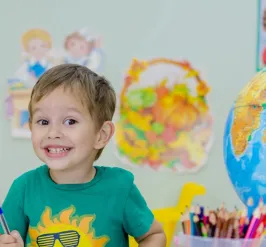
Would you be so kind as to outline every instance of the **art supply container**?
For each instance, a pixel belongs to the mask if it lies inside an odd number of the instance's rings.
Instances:
[[[178,235],[178,236],[174,238],[175,246],[178,247],[266,247],[266,240],[261,238],[255,239],[242,239],[244,238],[239,239],[235,239],[227,238],[229,239],[221,238],[197,237],[198,236],[184,235],[183,233]]]

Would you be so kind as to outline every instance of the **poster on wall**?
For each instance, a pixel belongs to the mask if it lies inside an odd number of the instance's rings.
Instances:
[[[258,2],[259,6],[258,11],[259,11],[258,16],[258,24],[257,51],[257,72],[266,66],[266,0],[259,0]]]
[[[119,107],[115,119],[116,131],[114,139],[118,157],[125,164],[135,167],[147,167],[157,171],[166,170],[170,170],[179,173],[183,173],[196,172],[205,165],[212,144],[213,134],[213,120],[206,97],[210,91],[210,88],[197,71],[186,61],[177,61],[165,58],[156,58],[148,61],[143,61],[134,59],[124,79],[124,83],[119,98]]]
[[[75,31],[66,36],[64,40],[64,56],[63,63],[72,63],[81,65],[89,68],[99,74],[102,74],[103,70],[103,58],[102,41],[102,37],[98,36],[98,35],[93,33],[86,28],[84,28],[77,31]]]
[[[102,38],[90,32],[88,28],[82,28],[82,29],[75,31],[69,33],[66,37],[62,37],[62,47],[54,47],[51,33],[42,29],[31,29],[26,31],[21,37],[22,53],[22,62],[20,66],[8,80],[8,95],[5,100],[6,114],[11,123],[11,133],[12,137],[21,138],[30,138],[28,105],[32,89],[35,84],[42,74],[50,68],[56,65],[64,63],[73,63],[85,66],[98,73],[103,73],[103,62],[104,56],[102,48]]]

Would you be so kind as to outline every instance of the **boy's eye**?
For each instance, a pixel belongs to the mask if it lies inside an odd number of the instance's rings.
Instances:
[[[77,123],[77,121],[73,119],[67,119],[65,122],[66,125],[73,125]]]
[[[48,125],[48,121],[46,120],[40,119],[42,120],[37,121],[38,124],[43,125]]]

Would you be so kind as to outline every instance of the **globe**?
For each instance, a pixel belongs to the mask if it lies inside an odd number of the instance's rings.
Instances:
[[[254,76],[252,80],[248,83],[240,93],[235,101],[233,106],[230,111],[227,119],[224,134],[224,161],[231,181],[237,194],[245,205],[252,199],[254,205],[248,205],[254,208],[256,207],[262,198],[265,203],[266,199],[266,115],[266,69],[263,69]]]

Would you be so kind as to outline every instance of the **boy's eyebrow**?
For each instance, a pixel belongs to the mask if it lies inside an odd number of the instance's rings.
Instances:
[[[33,116],[36,112],[41,111],[41,108],[38,108],[38,107],[34,109],[33,109],[32,114]]]
[[[71,111],[81,114],[81,113],[77,108],[73,107],[66,108],[68,109],[66,110]],[[38,107],[34,109],[32,113],[33,114],[35,114],[37,112],[42,112],[42,109]]]
[[[67,107],[68,111],[71,111],[81,114],[81,113],[77,108],[73,107],[69,107],[68,109]]]

